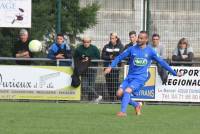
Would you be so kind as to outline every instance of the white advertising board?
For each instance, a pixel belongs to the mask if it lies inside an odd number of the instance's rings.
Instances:
[[[173,76],[170,74],[169,74],[167,82],[164,84],[162,82],[159,78],[159,76],[157,76],[156,88],[155,93],[155,100],[158,101],[164,101],[191,102],[200,102],[200,67],[173,67],[176,71],[180,71],[184,73],[184,76],[180,77]]]
[[[80,87],[77,88],[71,87],[71,75],[73,71],[71,67],[65,67],[43,66],[2,66],[4,65],[0,66],[0,99],[29,99],[50,100],[80,100]]]
[[[155,71],[150,71],[151,76],[149,80],[145,85],[140,91],[141,93],[137,96],[135,96],[131,97],[135,100],[146,101],[163,101],[182,102],[200,102],[200,67],[183,67],[173,66],[172,68],[177,72],[181,72],[185,75],[181,77],[174,76],[170,74],[168,76],[167,82],[165,83],[162,82],[160,76],[157,72],[157,68],[156,67]],[[128,69],[128,66],[125,67],[125,71],[126,73],[124,75],[126,76]],[[147,84],[151,82],[150,86]],[[153,69],[152,66],[151,69]]]

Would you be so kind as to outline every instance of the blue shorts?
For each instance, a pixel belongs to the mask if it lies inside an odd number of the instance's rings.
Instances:
[[[133,79],[134,78],[129,79],[131,78],[127,78],[121,83],[120,88],[122,88],[124,92],[126,89],[127,87],[128,89],[128,87],[132,89],[133,94],[137,92],[144,86],[145,82],[146,81],[142,81],[135,78]]]
[[[132,93],[133,95],[137,95],[139,91],[145,84],[145,82],[147,82],[149,80],[150,76],[150,74],[149,74],[147,79],[146,80],[142,80],[137,78],[128,78],[128,77],[121,83],[120,88],[122,88],[124,92],[126,89],[127,87],[128,89],[128,87],[132,89]]]

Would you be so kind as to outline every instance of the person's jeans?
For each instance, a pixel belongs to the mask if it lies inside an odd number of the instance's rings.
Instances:
[[[88,100],[92,100],[94,98],[98,97],[98,95],[96,91],[95,90],[95,82],[97,71],[97,69],[93,68],[88,68],[87,72],[85,72],[85,73],[81,75],[81,82],[82,96],[84,100],[85,96],[88,96]]]
[[[116,94],[116,92],[119,86],[119,69],[112,69],[112,71],[108,74],[106,74],[106,83],[108,91],[110,101],[114,101]]]

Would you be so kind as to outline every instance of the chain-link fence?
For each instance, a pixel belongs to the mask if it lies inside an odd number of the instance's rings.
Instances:
[[[85,31],[84,33],[90,35],[93,39],[93,43],[97,45],[100,49],[107,43],[109,42],[109,34],[113,32],[116,32],[121,40],[123,44],[127,44],[129,41],[128,33],[133,30],[137,31],[138,32],[143,29],[144,17],[143,0],[81,0],[81,5],[84,6],[92,2],[98,2],[101,8],[98,12],[97,17],[97,25],[92,28]]]
[[[123,79],[123,74],[124,72],[123,67],[116,68],[111,71],[111,73],[105,75],[104,72],[103,73],[105,67],[90,67],[87,72],[82,75],[81,76],[81,85],[82,101],[93,101],[100,102],[98,101],[110,102],[114,102],[118,101],[118,98],[116,96],[116,92],[119,86]]]
[[[81,101],[87,101],[98,102],[119,102],[119,98],[117,98],[116,93],[117,89],[118,91],[119,86],[124,79],[124,66],[123,66],[116,68],[113,69],[110,74],[106,74],[105,76],[104,71],[105,67],[100,65],[101,66],[95,67],[89,67],[88,71],[84,73],[81,77]],[[174,66],[185,66],[200,67],[200,63],[199,61],[193,62],[181,62],[169,61],[169,65],[170,64]]]
[[[177,46],[179,40],[184,37],[188,39],[189,40],[189,44],[193,47],[195,57],[200,57],[199,53],[200,51],[199,44],[200,38],[199,40],[200,34],[200,24],[199,26],[200,20],[199,21],[200,15],[200,11],[199,7],[200,5],[200,1],[196,0],[149,0],[150,6],[149,13],[150,11],[150,19],[149,23],[152,23],[148,26],[150,26],[151,34],[156,33],[160,34],[161,38],[161,40],[166,47],[167,49],[167,57],[171,59],[173,48],[174,50]]]

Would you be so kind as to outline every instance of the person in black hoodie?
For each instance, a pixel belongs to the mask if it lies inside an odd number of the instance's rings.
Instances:
[[[104,65],[104,67],[108,67],[112,60],[121,53],[123,52],[124,48],[124,47],[121,42],[118,36],[117,37],[117,33],[111,33],[110,35],[110,39],[109,43],[105,45],[102,51],[102,59],[104,59],[105,60]],[[111,73],[105,75],[106,79],[106,84],[108,89],[109,97],[110,101],[114,101],[115,99],[116,90],[118,89],[119,85],[119,69],[113,69],[111,72]],[[120,66],[120,65],[121,64],[117,65]]]

